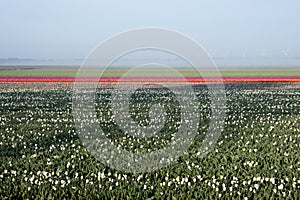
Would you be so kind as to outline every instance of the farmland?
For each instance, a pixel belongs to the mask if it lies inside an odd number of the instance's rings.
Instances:
[[[60,67],[54,66],[18,66],[12,67],[0,66],[0,82],[73,82],[77,79],[83,81],[98,81],[99,75],[107,82],[115,82],[126,73],[128,69],[125,67],[116,67],[105,70],[102,75],[102,70],[85,70],[79,77],[77,74],[78,66],[64,66]],[[260,68],[256,69],[246,68],[226,68],[226,67],[219,70],[221,76],[224,82],[300,82],[300,70],[296,67],[291,67],[283,69],[279,68]],[[214,73],[208,69],[201,69],[201,73],[205,72],[205,77],[210,80],[204,80],[199,72],[193,69],[185,68],[176,68],[177,71],[184,76],[188,80],[183,80],[195,83],[202,83],[208,81],[214,81]],[[163,77],[163,81],[175,81],[171,75],[167,73],[163,74],[159,71],[149,70],[139,71],[139,74],[133,74],[134,79],[142,74],[144,75],[151,74],[151,76]]]
[[[160,198],[183,199],[223,198],[230,199],[256,198],[275,199],[300,199],[300,158],[299,153],[300,131],[300,84],[293,82],[226,83],[227,106],[224,130],[218,140],[217,144],[208,155],[201,158],[197,154],[208,126],[210,113],[208,98],[204,98],[207,93],[207,88],[202,84],[194,84],[193,88],[200,103],[200,123],[198,129],[199,135],[195,137],[194,142],[183,155],[166,167],[156,171],[145,173],[127,173],[113,169],[95,159],[83,145],[76,131],[72,114],[72,83],[49,82],[45,83],[37,82],[26,83],[2,82],[0,86],[0,138],[0,157],[1,161],[0,170],[0,198],[8,198],[12,199],[21,198],[86,199],[103,198],[128,199]],[[157,137],[148,138],[142,141],[126,136],[116,125],[113,115],[109,114],[110,89],[100,88],[97,92],[98,99],[96,108],[101,127],[110,139],[128,151],[137,152],[153,151],[166,145],[170,140],[172,133],[178,129],[175,122],[177,115],[175,102],[169,102],[170,111],[165,126]],[[147,107],[134,107],[132,116],[143,123],[147,120]],[[138,102],[133,95],[133,105]]]
[[[0,76],[13,77],[19,77],[17,76],[26,77],[40,77],[44,76],[51,77],[75,77],[77,73],[79,67],[73,66],[64,66],[60,67],[54,66],[14,66],[0,66]],[[254,69],[250,67],[246,68],[220,68],[220,74],[224,77],[283,77],[300,76],[300,72],[299,67],[287,67],[283,69],[276,67],[260,68]],[[116,67],[109,70],[105,71],[104,76],[107,77],[119,77],[123,74],[128,70],[126,67]],[[181,73],[186,77],[197,77],[199,74],[192,69],[186,68],[178,68],[177,70]],[[97,74],[97,71],[90,70],[85,72],[85,76],[95,76],[95,71]]]

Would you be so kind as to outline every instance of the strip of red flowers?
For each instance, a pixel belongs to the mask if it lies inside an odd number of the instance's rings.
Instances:
[[[77,81],[82,82],[107,82],[107,83],[120,81],[120,77],[104,77],[100,78],[94,77],[82,77],[78,78],[72,77],[38,77],[34,76],[32,77],[10,76],[0,76],[0,82],[73,82]],[[158,77],[127,77],[121,79],[121,82],[185,82],[187,81],[192,83],[213,82],[220,82],[219,78],[210,77],[206,78],[196,77],[176,78],[168,77],[164,78]],[[300,82],[300,76],[292,77],[254,77],[250,76],[248,77],[222,77],[222,82]]]

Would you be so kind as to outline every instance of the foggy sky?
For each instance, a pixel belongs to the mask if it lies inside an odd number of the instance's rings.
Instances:
[[[84,58],[98,44],[109,37],[128,30],[141,27],[158,27],[172,29],[183,33],[193,38],[205,47],[211,55],[223,57],[282,56],[300,56],[300,11],[300,2],[296,0],[289,0],[285,1],[271,0],[262,1],[258,0],[232,1],[226,0],[189,1],[177,0],[154,0],[150,1],[130,0],[121,1],[109,0],[105,1],[93,0],[55,0],[49,1],[33,0],[20,1],[16,0],[0,1],[0,23],[1,27],[0,36],[0,58],[18,57],[23,58],[44,58],[63,59]]]

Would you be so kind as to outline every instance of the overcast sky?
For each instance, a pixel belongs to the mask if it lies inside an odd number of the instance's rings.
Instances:
[[[62,59],[83,58],[99,43],[111,36],[130,29],[141,27],[159,27],[177,30],[193,38],[204,46],[213,56],[246,57],[257,56],[300,56],[300,1],[296,0],[281,1],[277,0],[249,0],[239,1],[219,0],[195,1],[171,0],[153,0],[149,1],[133,0],[116,1],[112,0],[103,1],[97,0],[53,0],[49,1],[39,0],[2,0],[0,4],[0,58],[16,57],[23,58],[45,58]]]

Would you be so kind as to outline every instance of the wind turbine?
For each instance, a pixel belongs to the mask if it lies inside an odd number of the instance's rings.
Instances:
[[[248,48],[244,49],[243,54],[242,52],[242,57],[245,58],[247,53],[247,49]]]
[[[285,49],[287,50],[281,50],[281,51],[285,56],[286,58],[288,55],[288,53],[289,49]]]
[[[262,52],[262,56],[265,57],[266,57],[266,48],[264,48]]]

